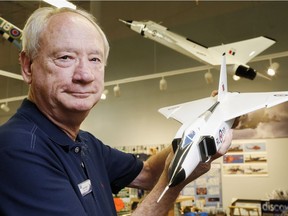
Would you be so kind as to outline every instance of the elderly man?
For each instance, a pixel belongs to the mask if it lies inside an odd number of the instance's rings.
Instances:
[[[24,80],[29,86],[28,98],[24,100],[17,112],[9,121],[0,127],[0,157],[2,162],[0,166],[0,215],[55,216],[116,215],[112,194],[117,192],[126,186],[151,190],[140,206],[136,210],[132,215],[165,215],[185,185],[209,170],[210,163],[201,163],[187,180],[169,190],[160,202],[156,202],[168,182],[167,171],[169,163],[173,154],[170,147],[152,157],[144,163],[138,160],[132,155],[115,150],[104,144],[90,133],[80,130],[80,126],[92,108],[99,100],[104,87],[104,70],[109,50],[109,46],[105,35],[95,22],[93,16],[85,11],[68,9],[40,8],[33,13],[27,21],[23,31],[23,50],[20,55],[20,61]],[[229,146],[232,137],[228,137],[225,147]],[[221,156],[220,152],[214,159]]]

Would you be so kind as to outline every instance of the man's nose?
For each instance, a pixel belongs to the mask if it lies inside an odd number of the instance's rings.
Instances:
[[[80,59],[75,69],[73,76],[73,81],[76,82],[86,83],[93,82],[94,78],[95,80],[94,72],[91,66],[89,64],[91,63],[87,60]]]

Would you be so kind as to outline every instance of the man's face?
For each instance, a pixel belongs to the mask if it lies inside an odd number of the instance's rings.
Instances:
[[[75,13],[67,12],[61,14],[55,15],[51,18],[45,31],[41,33],[40,40],[40,47],[37,57],[32,61],[31,68],[32,77],[31,78],[31,91],[33,100],[42,111],[50,113],[57,112],[78,112],[89,111],[100,99],[104,84],[104,69],[105,65],[104,54],[104,43],[99,33],[91,23],[83,17]]]

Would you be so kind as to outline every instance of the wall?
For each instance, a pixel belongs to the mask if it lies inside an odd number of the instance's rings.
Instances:
[[[249,199],[267,199],[267,194],[270,194],[273,190],[278,189],[284,189],[288,190],[288,186],[287,182],[288,178],[287,165],[288,139],[288,138],[284,138],[280,139],[267,139],[266,142],[267,146],[268,166],[268,176],[259,177],[235,176],[223,176],[222,180],[223,184],[223,203],[224,209],[231,204],[232,198]]]

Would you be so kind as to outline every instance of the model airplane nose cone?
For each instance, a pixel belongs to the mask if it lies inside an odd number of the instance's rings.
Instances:
[[[185,170],[182,168],[179,172],[172,177],[170,182],[169,187],[172,187],[177,185],[183,181],[185,180],[186,176]]]
[[[130,27],[133,21],[129,20],[125,20],[119,19],[119,21],[123,23],[127,26]]]

